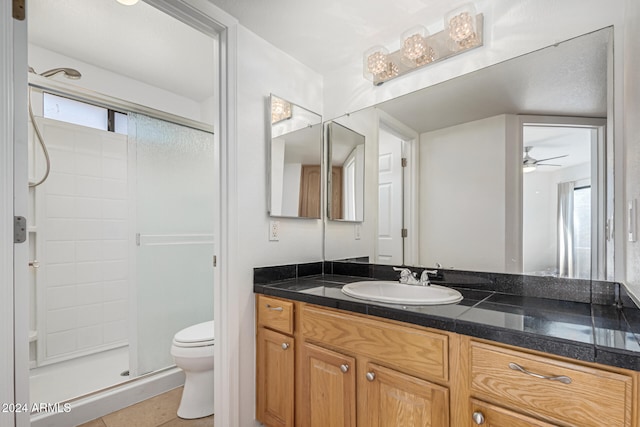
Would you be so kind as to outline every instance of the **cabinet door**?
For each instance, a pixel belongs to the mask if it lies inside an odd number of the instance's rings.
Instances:
[[[356,386],[355,377],[356,367],[354,358],[310,344],[306,343],[302,347],[302,360],[299,373],[302,377],[302,396],[300,408],[300,423],[302,427],[356,427]]]
[[[363,425],[374,427],[400,426],[407,427],[436,427],[449,426],[449,393],[447,388],[389,369],[368,362],[366,370],[366,401],[363,414],[358,414],[366,419]]]
[[[471,412],[470,417],[473,426],[480,425],[484,427],[554,427],[554,425],[523,415],[511,411],[497,406],[473,399],[471,399]]]
[[[257,370],[256,374],[257,382],[257,418],[268,427],[292,427],[294,422],[294,342],[293,338],[283,334],[263,328],[258,328],[257,341]]]

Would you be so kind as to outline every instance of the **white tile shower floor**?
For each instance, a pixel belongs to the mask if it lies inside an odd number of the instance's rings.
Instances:
[[[129,370],[129,348],[126,346],[54,364],[36,368],[30,371],[30,397],[31,403],[58,403],[96,391],[128,380],[129,376],[121,376],[121,372]]]

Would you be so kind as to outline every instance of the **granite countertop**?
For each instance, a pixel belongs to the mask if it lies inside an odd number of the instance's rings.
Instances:
[[[469,287],[451,286],[461,292],[464,298],[459,303],[433,306],[408,306],[373,302],[356,299],[341,293],[343,284],[366,279],[360,277],[336,274],[320,274],[264,283],[254,283],[254,292],[409,323],[462,334],[581,360],[640,371],[640,310],[635,307],[615,308],[617,306],[516,295]]]

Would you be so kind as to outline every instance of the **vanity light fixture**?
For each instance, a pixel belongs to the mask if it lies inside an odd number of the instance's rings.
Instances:
[[[452,11],[445,16],[445,29],[431,36],[424,26],[416,26],[402,33],[400,50],[391,53],[382,46],[375,46],[364,52],[363,63],[363,76],[377,85],[411,71],[483,45],[483,14],[476,14],[474,4],[467,4]]]
[[[272,97],[271,102],[271,119],[273,124],[292,118],[292,108],[291,103],[280,98]]]

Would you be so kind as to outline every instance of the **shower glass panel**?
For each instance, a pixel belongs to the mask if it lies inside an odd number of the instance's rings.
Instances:
[[[136,283],[130,312],[136,333],[131,340],[131,375],[135,376],[158,370],[173,364],[170,351],[173,336],[177,331],[191,325],[213,319],[213,267],[212,260],[214,249],[213,229],[214,219],[214,141],[213,134],[137,114],[130,114],[128,124],[130,160],[136,180],[130,187],[130,193],[135,199],[136,219],[133,228],[135,261],[132,261]]]

